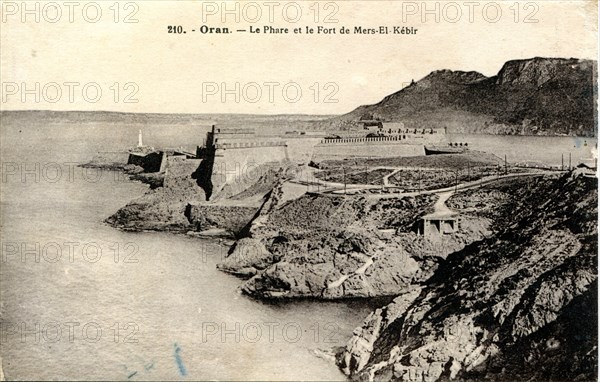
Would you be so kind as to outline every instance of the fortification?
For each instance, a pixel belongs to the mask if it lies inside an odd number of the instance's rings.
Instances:
[[[240,188],[258,179],[256,175],[278,166],[305,165],[313,160],[336,159],[354,157],[384,157],[424,155],[424,144],[442,141],[445,137],[443,129],[408,129],[402,123],[390,124],[378,122],[374,124],[365,124],[364,130],[360,131],[332,133],[318,132],[309,135],[304,132],[276,135],[260,135],[252,128],[222,128],[214,126],[207,134],[204,146],[198,147],[195,156],[172,154],[163,159],[162,163],[166,163],[165,174],[165,186],[171,186],[181,181],[171,181],[172,178],[181,178],[186,173],[195,180],[198,185],[203,188],[209,200],[214,200],[226,184],[239,183]]]
[[[417,225],[417,234],[424,236],[426,238],[433,240],[442,238],[445,235],[453,234],[459,232],[460,228],[461,219],[458,213],[434,213],[423,216]]]
[[[182,155],[170,156],[166,157],[164,180],[164,187],[168,188],[184,186],[185,187],[200,187],[198,170],[202,162],[202,159],[190,159]]]
[[[210,179],[211,191],[208,196],[213,199],[227,183],[247,183],[251,173],[253,179],[262,166],[275,164],[284,162],[288,160],[286,149],[286,141],[278,137],[268,136],[257,136],[254,130],[249,128],[224,129],[213,127],[208,136],[207,146],[204,150],[211,167]]]

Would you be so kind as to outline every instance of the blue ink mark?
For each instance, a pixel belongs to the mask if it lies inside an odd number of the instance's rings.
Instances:
[[[128,379],[129,379],[136,375],[137,373],[137,371],[134,371],[134,372],[129,375],[128,374]]]
[[[587,147],[588,145],[587,140],[576,137],[577,138],[573,138],[574,142],[574,146],[572,147],[579,149],[583,147]]]
[[[181,350],[181,348],[176,344],[178,343],[174,343],[174,356],[181,376],[186,376],[187,372],[180,355],[179,354]]]

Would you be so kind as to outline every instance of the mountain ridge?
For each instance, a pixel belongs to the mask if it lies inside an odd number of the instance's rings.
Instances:
[[[597,70],[597,61],[572,58],[553,58],[536,57],[529,59],[513,60],[506,62],[495,76],[487,77],[475,71],[436,70],[419,80],[400,90],[385,97],[376,104],[361,106],[338,118],[338,124],[348,126],[360,120],[375,119],[390,122],[405,122],[409,127],[422,128],[442,127],[445,123],[449,132],[464,133],[518,134],[535,135],[568,135],[597,136],[596,121],[597,92],[596,88]]]
[[[62,121],[64,116],[71,122],[86,123],[180,124],[185,125],[190,124],[234,126],[252,123],[259,127],[267,125],[275,130],[286,130],[281,126],[297,130],[348,130],[361,128],[359,121],[366,119],[378,119],[385,122],[403,122],[409,128],[433,128],[446,127],[449,133],[472,133],[509,135],[541,135],[597,137],[597,61],[588,59],[535,57],[507,61],[496,75],[488,77],[478,72],[442,69],[433,71],[421,79],[385,97],[378,103],[360,106],[348,113],[341,115],[281,114],[277,115],[257,114],[167,113],[140,113],[109,111],[0,110],[0,120],[9,122],[14,119],[29,120]]]

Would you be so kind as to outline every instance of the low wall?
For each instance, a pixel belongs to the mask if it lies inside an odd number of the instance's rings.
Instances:
[[[315,161],[330,160],[337,160],[345,158],[360,157],[390,157],[413,156],[418,156],[425,155],[424,144],[408,143],[404,143],[401,141],[364,141],[362,142],[348,142],[328,144],[326,143],[315,146],[313,157]]]
[[[222,142],[220,141],[215,145],[216,149],[233,149],[254,148],[275,147],[286,146],[286,141],[276,140],[268,141],[270,140],[258,141],[254,140],[250,141],[241,141],[237,140],[235,141],[228,141]]]
[[[321,142],[322,138],[318,137],[307,138],[301,137],[303,138],[291,138],[287,140],[287,148],[286,153],[287,159],[295,163],[301,164],[304,163],[309,163],[312,159],[314,153],[315,147]]]
[[[122,164],[124,165],[128,163],[129,157],[129,153],[125,152],[99,152],[92,159],[91,163],[102,164]]]
[[[326,139],[322,137],[256,137],[252,139],[241,137],[217,139],[213,158],[207,158],[206,169],[201,170],[210,174],[210,180],[206,179],[208,194],[211,200],[215,199],[226,184],[245,183],[241,186],[249,186],[247,179],[254,179],[248,175],[261,166],[287,162],[298,164],[307,164],[312,160],[317,161],[358,157],[383,157],[416,156],[425,155],[424,146],[426,142],[430,143],[432,139],[425,139],[423,135],[399,136],[387,137],[363,137],[332,139]]]

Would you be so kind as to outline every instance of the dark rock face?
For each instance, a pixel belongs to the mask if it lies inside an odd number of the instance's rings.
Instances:
[[[493,235],[450,255],[425,284],[402,294],[389,305],[372,313],[361,328],[357,329],[345,352],[339,359],[340,366],[346,373],[359,380],[391,380],[432,381],[453,379],[470,380],[595,380],[597,359],[597,180],[575,173],[557,180],[541,179],[521,198],[512,202],[511,221]],[[495,224],[503,224],[505,220],[498,218]]]
[[[358,297],[393,296],[416,283],[426,280],[445,256],[489,234],[490,219],[465,216],[462,231],[447,238],[443,246],[431,242],[411,231],[414,223],[431,205],[437,197],[425,195],[415,198],[372,200],[362,197],[345,197],[308,194],[283,204],[281,188],[276,188],[248,228],[247,237],[241,240],[233,247],[229,256],[218,267],[224,271],[245,276],[253,276],[241,286],[245,293],[262,298],[286,298],[313,297],[327,299]]]
[[[341,117],[341,121],[356,121],[362,117],[377,118],[386,121],[403,121],[412,127],[427,128],[446,125],[451,132],[511,134],[538,134],[543,135],[564,134],[584,136],[597,136],[595,121],[597,101],[597,93],[595,87],[597,75],[597,62],[588,60],[550,58],[535,58],[527,60],[508,61],[496,76],[488,78],[478,73],[443,70],[434,72],[413,84],[385,98],[378,104],[360,107],[348,114]]]
[[[167,188],[161,187],[154,190],[150,190],[146,194],[139,198],[134,200],[120,209],[113,215],[106,219],[106,222],[116,227],[127,230],[136,231],[149,230],[164,231],[184,233],[193,228],[193,226],[187,218],[185,213],[189,202],[194,201],[200,202],[206,198],[201,188],[197,187],[191,188]]]
[[[260,241],[249,238],[242,238],[236,242],[230,251],[229,255],[216,267],[222,271],[244,277],[251,277],[263,270],[267,268],[272,264],[280,260],[278,257],[270,253]]]
[[[213,229],[226,229],[233,237],[237,237],[257,212],[258,208],[254,207],[213,205],[204,203],[202,204],[189,204],[186,209],[186,216],[195,231],[203,231]]]
[[[199,184],[200,180],[198,173],[206,169],[202,164],[196,173],[188,171],[176,176],[171,176],[165,185],[149,191],[144,195],[120,209],[105,221],[110,224],[119,228],[135,231],[148,230],[165,231],[183,233],[190,231],[203,231],[215,229],[225,230],[233,237],[238,237],[257,212],[265,197],[278,182],[291,172],[285,167],[270,166],[260,170],[254,180],[232,184],[227,184],[222,190],[216,202],[207,202],[207,190],[212,192],[212,188]]]
[[[506,347],[501,354],[494,357],[483,367],[477,367],[461,376],[467,381],[479,381],[485,376],[490,380],[500,381],[513,380],[543,380],[576,381],[595,380],[598,373],[596,352],[597,340],[597,315],[590,307],[597,306],[597,280],[582,294],[574,298],[572,302],[565,306],[555,320],[542,328],[537,332]],[[510,365],[511,371],[507,370],[506,365]]]

